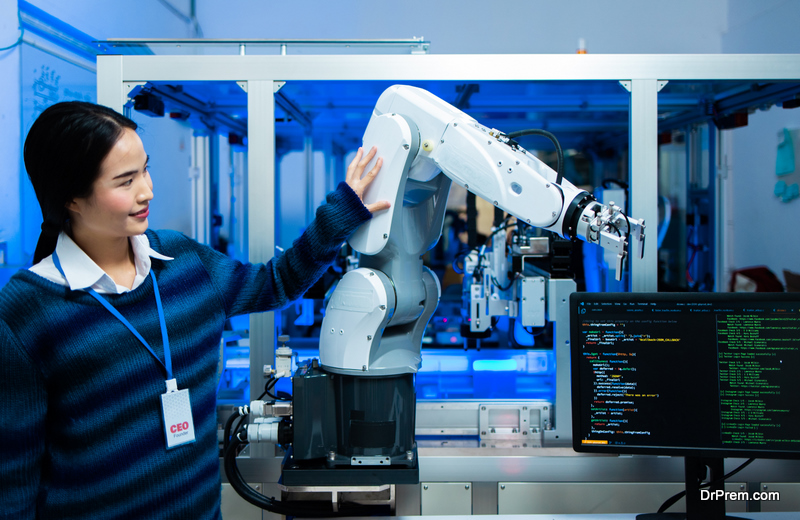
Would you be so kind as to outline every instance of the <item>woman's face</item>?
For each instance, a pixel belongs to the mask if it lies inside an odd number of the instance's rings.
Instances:
[[[122,135],[112,148],[101,164],[100,174],[93,185],[90,197],[73,199],[67,206],[71,214],[73,233],[79,226],[81,234],[90,234],[99,239],[128,237],[142,234],[148,228],[149,203],[153,196],[153,186],[147,167],[148,157],[144,149],[142,141],[134,130],[125,128]]]

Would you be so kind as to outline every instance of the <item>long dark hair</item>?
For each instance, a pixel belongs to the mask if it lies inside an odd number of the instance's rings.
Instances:
[[[26,138],[24,148],[24,160],[26,169],[36,194],[42,212],[43,222],[33,261],[34,265],[55,251],[58,235],[66,226],[68,220],[67,203],[76,198],[84,198],[91,195],[93,183],[99,176],[101,164],[126,128],[137,130],[137,123],[107,107],[85,102],[71,101],[54,104],[43,111],[33,124]]]

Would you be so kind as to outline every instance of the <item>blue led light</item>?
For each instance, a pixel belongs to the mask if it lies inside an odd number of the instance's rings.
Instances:
[[[473,363],[473,371],[517,371],[517,361],[513,359],[484,359],[482,360],[475,360]]]

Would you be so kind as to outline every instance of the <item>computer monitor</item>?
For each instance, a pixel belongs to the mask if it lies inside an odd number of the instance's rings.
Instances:
[[[571,298],[571,348],[573,447],[578,452],[617,454],[643,454],[681,456],[686,458],[687,518],[725,518],[724,500],[701,500],[699,484],[709,466],[712,481],[721,476],[724,457],[800,458],[800,293],[572,293]]]

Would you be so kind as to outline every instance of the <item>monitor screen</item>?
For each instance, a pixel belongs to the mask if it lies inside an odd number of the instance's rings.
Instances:
[[[571,345],[573,444],[576,451],[597,453],[646,454],[716,457],[800,458],[800,293],[575,293],[571,295]]]

